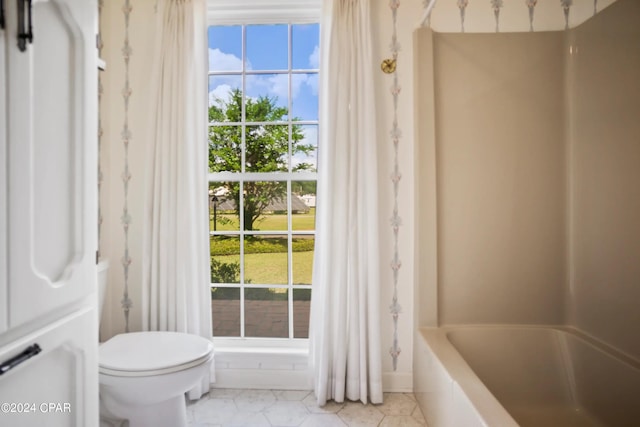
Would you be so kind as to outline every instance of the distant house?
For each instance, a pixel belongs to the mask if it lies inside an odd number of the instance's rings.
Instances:
[[[217,210],[222,212],[227,211],[235,211],[236,209],[235,200],[230,198],[226,198],[226,195],[219,195],[214,193],[217,199]],[[302,214],[310,212],[310,207],[306,204],[304,200],[295,195],[292,195],[291,204],[292,214]],[[287,205],[286,198],[278,198],[271,201],[263,213],[287,212]],[[213,197],[210,197],[210,208],[213,208]]]
[[[310,209],[307,205],[301,198],[296,195],[292,194],[291,203],[291,208],[292,214],[308,213]],[[287,205],[286,198],[279,198],[271,201],[265,210],[265,212],[287,212]]]
[[[316,195],[312,194],[305,194],[307,195],[300,196],[300,197],[308,207],[316,207]]]

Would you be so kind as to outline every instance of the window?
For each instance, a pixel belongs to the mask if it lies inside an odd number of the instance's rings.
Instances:
[[[319,26],[316,22],[261,25],[213,25],[208,28],[209,54],[209,178],[212,315],[214,336],[220,337],[307,339],[315,229],[316,159],[318,143],[318,80]]]

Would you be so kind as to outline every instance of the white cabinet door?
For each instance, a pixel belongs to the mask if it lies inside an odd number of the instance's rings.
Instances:
[[[0,403],[0,426],[96,426],[98,422],[98,384],[96,290],[97,284],[95,260],[97,233],[97,73],[95,42],[97,3],[92,0],[4,0],[6,29],[0,31]],[[29,31],[28,17],[32,17],[33,41],[23,52],[18,49],[19,14]],[[40,352],[25,360],[25,351],[37,345]],[[17,8],[22,5],[27,7],[21,15]],[[29,15],[28,6],[32,2],[34,7]]]
[[[33,43],[28,43],[24,52],[18,49],[18,13],[16,4],[28,2],[4,1],[7,11],[5,36],[7,40],[8,177],[8,273],[8,328],[14,328],[52,313],[64,314],[69,307],[96,290],[95,258],[97,229],[96,138],[97,128],[96,2],[84,0],[35,0],[32,11]],[[24,12],[24,21],[28,21],[28,11]]]
[[[78,311],[33,333],[0,348],[0,362],[11,360],[36,344],[42,350],[37,354],[32,356],[0,376],[0,425],[16,427],[22,426],[27,427],[41,426],[54,427],[92,427],[98,425],[98,401],[96,394],[98,380],[96,352],[86,352],[86,343],[95,337],[94,323],[95,311],[90,309]]]
[[[7,151],[6,138],[7,134],[6,109],[7,87],[5,71],[6,67],[6,40],[5,31],[0,27],[0,208],[0,240],[0,335],[7,329],[8,316],[7,305],[7,248],[7,191],[8,180],[7,169]]]

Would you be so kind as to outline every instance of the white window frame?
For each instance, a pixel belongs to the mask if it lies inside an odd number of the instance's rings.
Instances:
[[[218,25],[291,24],[320,23],[322,0],[207,0],[207,26]],[[270,338],[248,337],[214,337],[213,340],[216,347],[224,351],[234,354],[238,352],[270,353],[279,349],[285,350],[289,349],[297,354],[302,350],[306,354],[308,347],[308,339],[302,338]],[[275,173],[242,173],[242,180],[268,180],[294,182],[294,181],[317,180],[317,172],[279,172]],[[221,172],[208,175],[208,183],[215,181],[239,181],[237,172]],[[305,232],[293,230],[289,221],[287,237],[291,242],[292,235],[305,234]],[[289,277],[291,274],[291,253],[289,253]],[[292,328],[292,313],[289,313],[290,329]],[[289,211],[291,210],[291,201],[288,197]],[[293,100],[289,99],[289,110]],[[292,193],[288,183],[288,194]],[[239,232],[243,232],[241,223]]]
[[[316,23],[320,21],[322,0],[207,0],[207,25],[269,24],[288,23],[292,22],[299,23]]]

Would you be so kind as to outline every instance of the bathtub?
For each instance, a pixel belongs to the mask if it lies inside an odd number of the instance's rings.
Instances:
[[[640,426],[640,362],[572,328],[524,326],[460,326],[458,327],[424,328],[416,332],[414,366],[414,391],[429,427],[472,427],[477,426],[500,427],[530,426],[545,427]]]

